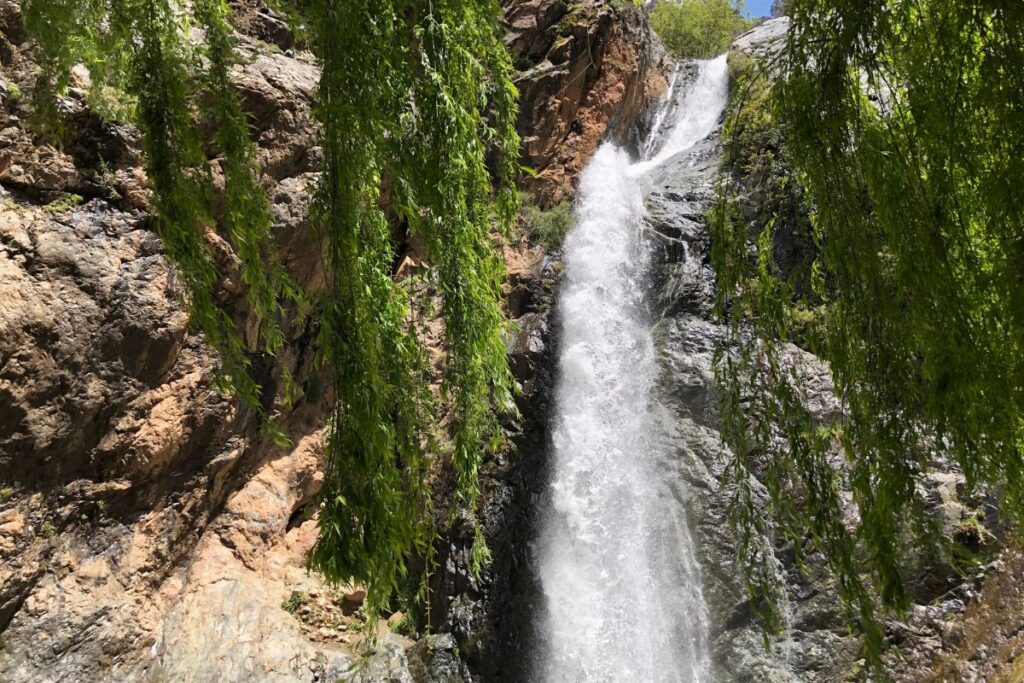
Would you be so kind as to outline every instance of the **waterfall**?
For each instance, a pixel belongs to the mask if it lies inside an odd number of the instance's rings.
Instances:
[[[550,499],[537,549],[537,570],[545,602],[539,630],[542,652],[534,678],[555,682],[599,681],[692,682],[711,680],[707,645],[707,616],[684,504],[675,493],[686,488],[679,465],[664,446],[662,413],[653,394],[658,368],[646,298],[649,252],[643,233],[646,173],[714,132],[728,98],[725,56],[699,63],[697,76],[688,88],[679,88],[665,135],[644,147],[650,158],[633,164],[626,153],[608,142],[599,149],[582,174],[575,224],[565,243],[565,277],[558,305],[561,339],[554,425]]]

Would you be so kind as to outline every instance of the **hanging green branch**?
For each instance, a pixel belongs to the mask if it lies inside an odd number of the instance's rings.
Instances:
[[[508,57],[496,34],[497,4],[464,1],[424,3],[365,2],[310,2],[305,10],[322,69],[317,115],[324,127],[325,173],[317,190],[318,224],[333,250],[328,262],[331,285],[321,345],[330,367],[344,370],[333,378],[340,401],[328,450],[330,486],[324,488],[320,537],[310,563],[335,581],[355,577],[371,580],[370,605],[381,607],[398,587],[412,556],[431,557],[428,497],[424,479],[427,463],[418,442],[429,420],[421,351],[407,323],[409,302],[391,279],[392,250],[389,225],[381,206],[382,181],[387,179],[391,209],[426,245],[432,281],[440,297],[445,329],[446,372],[441,394],[450,404],[454,445],[452,458],[462,499],[472,510],[477,494],[476,482],[483,454],[503,437],[494,410],[510,407],[512,385],[501,334],[504,321],[499,307],[501,270],[489,236],[495,227],[507,228],[516,212],[515,180],[518,139],[514,131],[515,97]],[[497,152],[497,197],[486,162],[491,148]]]
[[[249,122],[230,77],[230,69],[235,62],[234,43],[228,19],[230,11],[225,0],[195,0],[195,12],[205,33],[206,55],[209,65],[204,82],[213,102],[210,111],[214,129],[214,139],[221,155],[224,175],[224,208],[221,222],[239,257],[242,280],[247,286],[246,298],[251,312],[258,320],[261,346],[266,353],[275,355],[283,348],[284,341],[279,322],[283,316],[282,296],[297,301],[299,295],[277,259],[276,250],[271,240],[272,219],[267,195],[260,185],[254,146],[249,137]]]
[[[215,291],[221,277],[208,244],[202,232],[209,225],[210,181],[206,157],[197,133],[190,97],[193,83],[189,69],[187,49],[181,38],[183,29],[171,5],[154,0],[134,9],[132,33],[139,37],[133,60],[134,91],[138,99],[138,122],[142,133],[147,175],[154,191],[154,208],[158,218],[159,231],[169,258],[175,265],[188,291],[187,302],[191,320],[204,334],[208,342],[219,352],[222,370],[242,399],[251,405],[259,405],[259,389],[248,373],[249,359],[227,313],[215,303]]]
[[[1024,191],[1016,180],[1024,164],[1024,42],[1024,9],[1020,3],[940,0],[796,0],[787,3],[793,24],[773,79],[751,87],[760,107],[738,105],[726,131],[730,154],[724,197],[712,215],[720,313],[729,321],[730,341],[716,358],[735,485],[756,473],[768,482],[770,509],[780,529],[798,548],[804,532],[829,563],[853,618],[866,632],[866,653],[876,664],[883,643],[874,615],[874,599],[899,613],[911,604],[904,578],[908,550],[928,543],[931,531],[924,514],[924,477],[938,458],[949,459],[967,476],[969,487],[1001,496],[1003,515],[1019,525],[1024,493],[1024,254]],[[817,424],[800,402],[805,385],[796,367],[784,357],[789,343],[798,343],[828,362],[843,414],[836,424]],[[754,226],[737,213],[730,186],[753,183],[764,198],[780,188],[761,172],[765,165],[777,167],[792,185],[786,199],[753,208]],[[786,209],[805,192],[813,241],[804,249],[814,258],[788,263],[779,253],[780,233],[802,219]],[[751,497],[738,485],[735,522],[743,529],[753,526]],[[856,517],[848,517],[839,502],[840,489],[851,490]],[[775,139],[757,138],[758,131],[777,130]]]
[[[391,11],[374,14],[357,3],[318,2],[308,4],[309,28],[318,46],[322,71],[316,113],[323,126],[324,169],[315,194],[314,220],[327,245],[326,264],[328,287],[324,300],[319,347],[337,396],[326,453],[328,469],[319,512],[320,535],[309,562],[333,582],[356,578],[370,581],[368,600],[373,609],[384,606],[401,582],[411,556],[429,553],[425,456],[416,441],[428,418],[420,349],[406,323],[409,302],[390,276],[393,257],[389,224],[380,206],[384,139],[398,133],[389,79],[398,53],[398,17]]]
[[[514,126],[516,92],[508,79],[512,69],[505,49],[493,39],[497,8],[472,2],[436,2],[413,29],[422,49],[411,69],[420,74],[411,81],[411,109],[417,113],[412,129],[397,140],[401,162],[395,173],[405,191],[396,196],[413,229],[427,239],[429,260],[435,266],[445,325],[445,346],[448,353],[444,390],[454,409],[453,460],[463,501],[472,508],[477,495],[476,485],[484,444],[497,449],[502,435],[491,405],[512,409],[512,381],[506,359],[502,334],[503,317],[498,304],[503,270],[489,239],[495,225],[508,231],[519,201],[513,185],[518,141]],[[490,175],[485,164],[488,144],[497,146],[500,178],[498,203],[492,206]],[[459,184],[436,183],[432,178],[461,177]],[[494,102],[493,121],[487,120],[487,102]],[[504,79],[491,80],[494,73],[504,75]],[[427,212],[417,211],[417,206],[431,207]]]
[[[59,98],[67,89],[71,76],[71,70],[77,62],[98,62],[98,28],[106,17],[106,3],[102,0],[49,0],[45,2],[35,0],[23,3],[21,10],[25,26],[39,47],[40,72],[35,85],[34,100],[34,124],[45,134],[52,138],[61,137],[61,116],[58,108]]]
[[[320,535],[309,561],[331,581],[368,581],[371,613],[386,605],[406,579],[413,557],[431,563],[434,536],[428,482],[434,415],[424,351],[411,322],[409,297],[393,279],[392,219],[398,219],[427,246],[430,282],[440,299],[444,324],[445,376],[441,387],[453,441],[451,457],[460,503],[473,509],[478,496],[477,479],[484,454],[502,442],[497,412],[512,409],[512,380],[505,355],[500,297],[501,267],[491,240],[492,232],[508,229],[517,211],[518,137],[514,129],[517,93],[511,83],[511,64],[497,32],[497,1],[313,0],[281,4],[307,37],[322,70],[314,112],[322,127],[323,168],[315,187],[311,218],[324,246],[326,285],[312,306],[318,330],[318,361],[330,378],[332,403],[325,457],[327,468],[319,509]],[[283,298],[299,296],[279,266],[270,237],[271,218],[245,116],[230,77],[235,53],[226,0],[90,0],[87,4],[54,0],[30,0],[25,8],[28,27],[37,36],[44,66],[39,101],[55,102],[67,84],[67,72],[78,61],[119,83],[133,96],[160,235],[186,288],[190,318],[219,353],[225,378],[243,400],[260,410],[261,389],[249,375],[249,351],[216,296],[222,277],[204,232],[213,228],[210,165],[196,125],[204,113],[213,126],[212,146],[225,177],[221,226],[235,249],[251,315],[258,317],[258,351],[275,355],[282,347]],[[204,35],[198,46],[189,39],[194,27]],[[102,57],[116,56],[109,71]]]

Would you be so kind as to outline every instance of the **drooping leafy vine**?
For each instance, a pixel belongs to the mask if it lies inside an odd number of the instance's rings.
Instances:
[[[503,436],[494,411],[511,403],[511,382],[501,336],[503,324],[499,303],[501,270],[489,238],[495,227],[508,228],[516,209],[515,179],[518,139],[514,127],[516,90],[511,86],[509,58],[496,36],[497,3],[463,2],[313,2],[304,7],[322,68],[318,115],[324,126],[326,172],[317,190],[318,224],[340,250],[327,262],[333,286],[323,329],[325,353],[336,356],[328,365],[354,374],[336,374],[335,389],[341,398],[328,456],[334,478],[325,493],[321,517],[322,536],[310,560],[330,578],[371,575],[377,580],[369,601],[379,605],[398,587],[411,554],[430,555],[423,473],[426,466],[417,439],[426,424],[420,352],[406,323],[408,303],[391,279],[392,253],[387,219],[381,207],[385,178],[392,210],[426,246],[431,279],[441,299],[446,369],[441,396],[450,404],[453,463],[463,504],[473,508],[482,454]],[[492,149],[496,155],[497,197],[487,162]],[[401,542],[382,545],[368,535],[382,533]],[[349,338],[353,324],[365,338]],[[390,501],[381,491],[403,492]],[[367,486],[384,478],[389,484]],[[362,373],[384,373],[383,379]]]
[[[211,97],[210,115],[213,121],[215,143],[221,156],[224,176],[224,205],[221,222],[238,254],[242,279],[247,287],[247,301],[253,314],[258,318],[262,346],[268,354],[275,355],[281,350],[284,342],[279,322],[283,314],[282,295],[295,301],[299,296],[280,264],[270,239],[272,220],[267,195],[260,185],[254,147],[249,138],[249,123],[231,79],[230,70],[235,61],[234,44],[228,19],[230,11],[225,0],[196,0],[194,7],[199,22],[205,33],[206,58],[210,61],[205,75],[206,87]]]
[[[787,5],[793,19],[785,48],[771,78],[754,87],[761,107],[735,111],[728,137],[735,151],[751,147],[752,109],[765,113],[780,137],[766,148],[805,194],[812,232],[811,259],[794,266],[779,255],[779,229],[794,220],[778,203],[760,212],[753,226],[732,201],[722,200],[711,215],[720,312],[730,322],[730,341],[717,358],[734,483],[760,473],[768,485],[771,510],[792,539],[806,533],[828,561],[853,619],[865,629],[867,654],[877,663],[883,640],[874,615],[874,599],[900,613],[911,603],[904,579],[908,550],[928,542],[931,532],[924,514],[924,478],[939,459],[948,459],[967,476],[969,487],[1000,495],[1002,514],[1019,525],[1024,491],[1024,284],[1021,279],[1024,191],[1016,180],[1024,163],[1024,42],[1024,8],[1018,2],[945,0],[795,0]],[[828,425],[814,421],[800,400],[805,387],[792,355],[794,342],[827,360],[842,409],[840,419]],[[760,523],[751,498],[737,485],[736,522],[747,530]],[[727,183],[751,181],[751,158],[733,155]],[[841,502],[840,489],[852,491],[853,517]]]
[[[425,245],[430,283],[439,298],[444,325],[444,377],[441,394],[451,434],[450,456],[461,504],[472,509],[478,496],[477,479],[484,454],[503,439],[497,413],[511,408],[512,382],[505,355],[500,297],[501,266],[490,239],[494,232],[508,229],[518,207],[515,186],[519,140],[514,128],[517,94],[511,80],[511,63],[497,32],[498,2],[467,0],[314,0],[274,3],[300,28],[322,70],[314,111],[321,126],[323,167],[315,186],[311,218],[321,238],[326,275],[325,291],[309,293],[318,336],[318,360],[330,379],[332,405],[325,456],[327,471],[319,506],[320,535],[309,562],[332,581],[366,580],[371,611],[384,606],[406,580],[412,558],[430,561],[433,540],[428,479],[431,452],[440,446],[429,436],[436,419],[423,349],[412,324],[409,295],[393,280],[395,219]],[[249,352],[216,296],[222,274],[205,234],[213,229],[211,169],[197,122],[207,116],[214,132],[212,143],[224,178],[222,228],[235,249],[250,311],[260,320],[258,351],[273,354],[282,349],[282,297],[298,296],[278,264],[270,238],[271,219],[245,117],[230,77],[236,54],[225,0],[88,0],[32,0],[25,5],[26,23],[38,42],[43,68],[38,97],[40,111],[53,119],[71,67],[78,63],[125,90],[140,128],[155,211],[166,250],[186,286],[191,319],[218,351],[229,386],[255,408],[261,405],[260,389],[249,373]]]

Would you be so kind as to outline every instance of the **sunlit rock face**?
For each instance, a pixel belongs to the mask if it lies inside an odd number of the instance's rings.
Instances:
[[[103,121],[84,104],[85,75],[77,70],[67,100],[69,142],[60,150],[40,142],[26,126],[29,87],[35,72],[15,3],[2,3],[0,109],[0,415],[0,678],[15,680],[144,680],[158,676],[199,681],[216,669],[220,680],[307,680],[313,671],[327,677],[340,675],[355,662],[342,631],[320,634],[280,607],[295,590],[310,596],[330,595],[325,586],[304,571],[304,556],[315,537],[315,523],[298,515],[317,490],[323,405],[312,398],[292,407],[270,406],[296,441],[293,449],[275,449],[260,431],[252,414],[214,388],[216,356],[190,328],[180,300],[184,292],[146,213],[148,194],[134,130]],[[318,75],[312,63],[242,38],[243,63],[237,74],[242,97],[250,111],[283,259],[302,286],[314,288],[321,274],[306,220],[305,190],[318,165],[309,103]],[[255,362],[262,381],[273,388],[285,367],[302,380],[309,376],[309,330],[288,329],[291,343],[275,364]],[[240,283],[227,280],[219,297],[244,328],[249,329]],[[234,258],[225,241],[209,233],[219,259]]]
[[[515,57],[518,72],[516,84],[521,93],[519,127],[523,140],[524,162],[538,173],[529,184],[547,202],[553,203],[573,195],[581,169],[607,134],[618,142],[638,144],[638,123],[642,125],[648,112],[667,87],[671,65],[656,36],[652,33],[643,7],[592,0],[573,2],[566,0],[505,0],[502,4],[505,9],[507,29],[505,41]]]

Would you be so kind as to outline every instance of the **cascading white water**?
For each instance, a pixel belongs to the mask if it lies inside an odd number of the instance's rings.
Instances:
[[[560,683],[591,681],[697,682],[711,679],[706,643],[707,617],[684,507],[676,492],[685,488],[677,461],[666,451],[654,388],[658,368],[644,299],[649,253],[643,235],[645,173],[709,135],[717,125],[728,95],[725,56],[699,64],[698,78],[681,94],[671,127],[652,158],[632,165],[626,153],[607,142],[599,149],[582,174],[575,226],[565,242],[565,279],[559,302],[561,335],[550,506],[538,548],[538,570],[546,605],[540,631],[543,653],[537,677]]]

